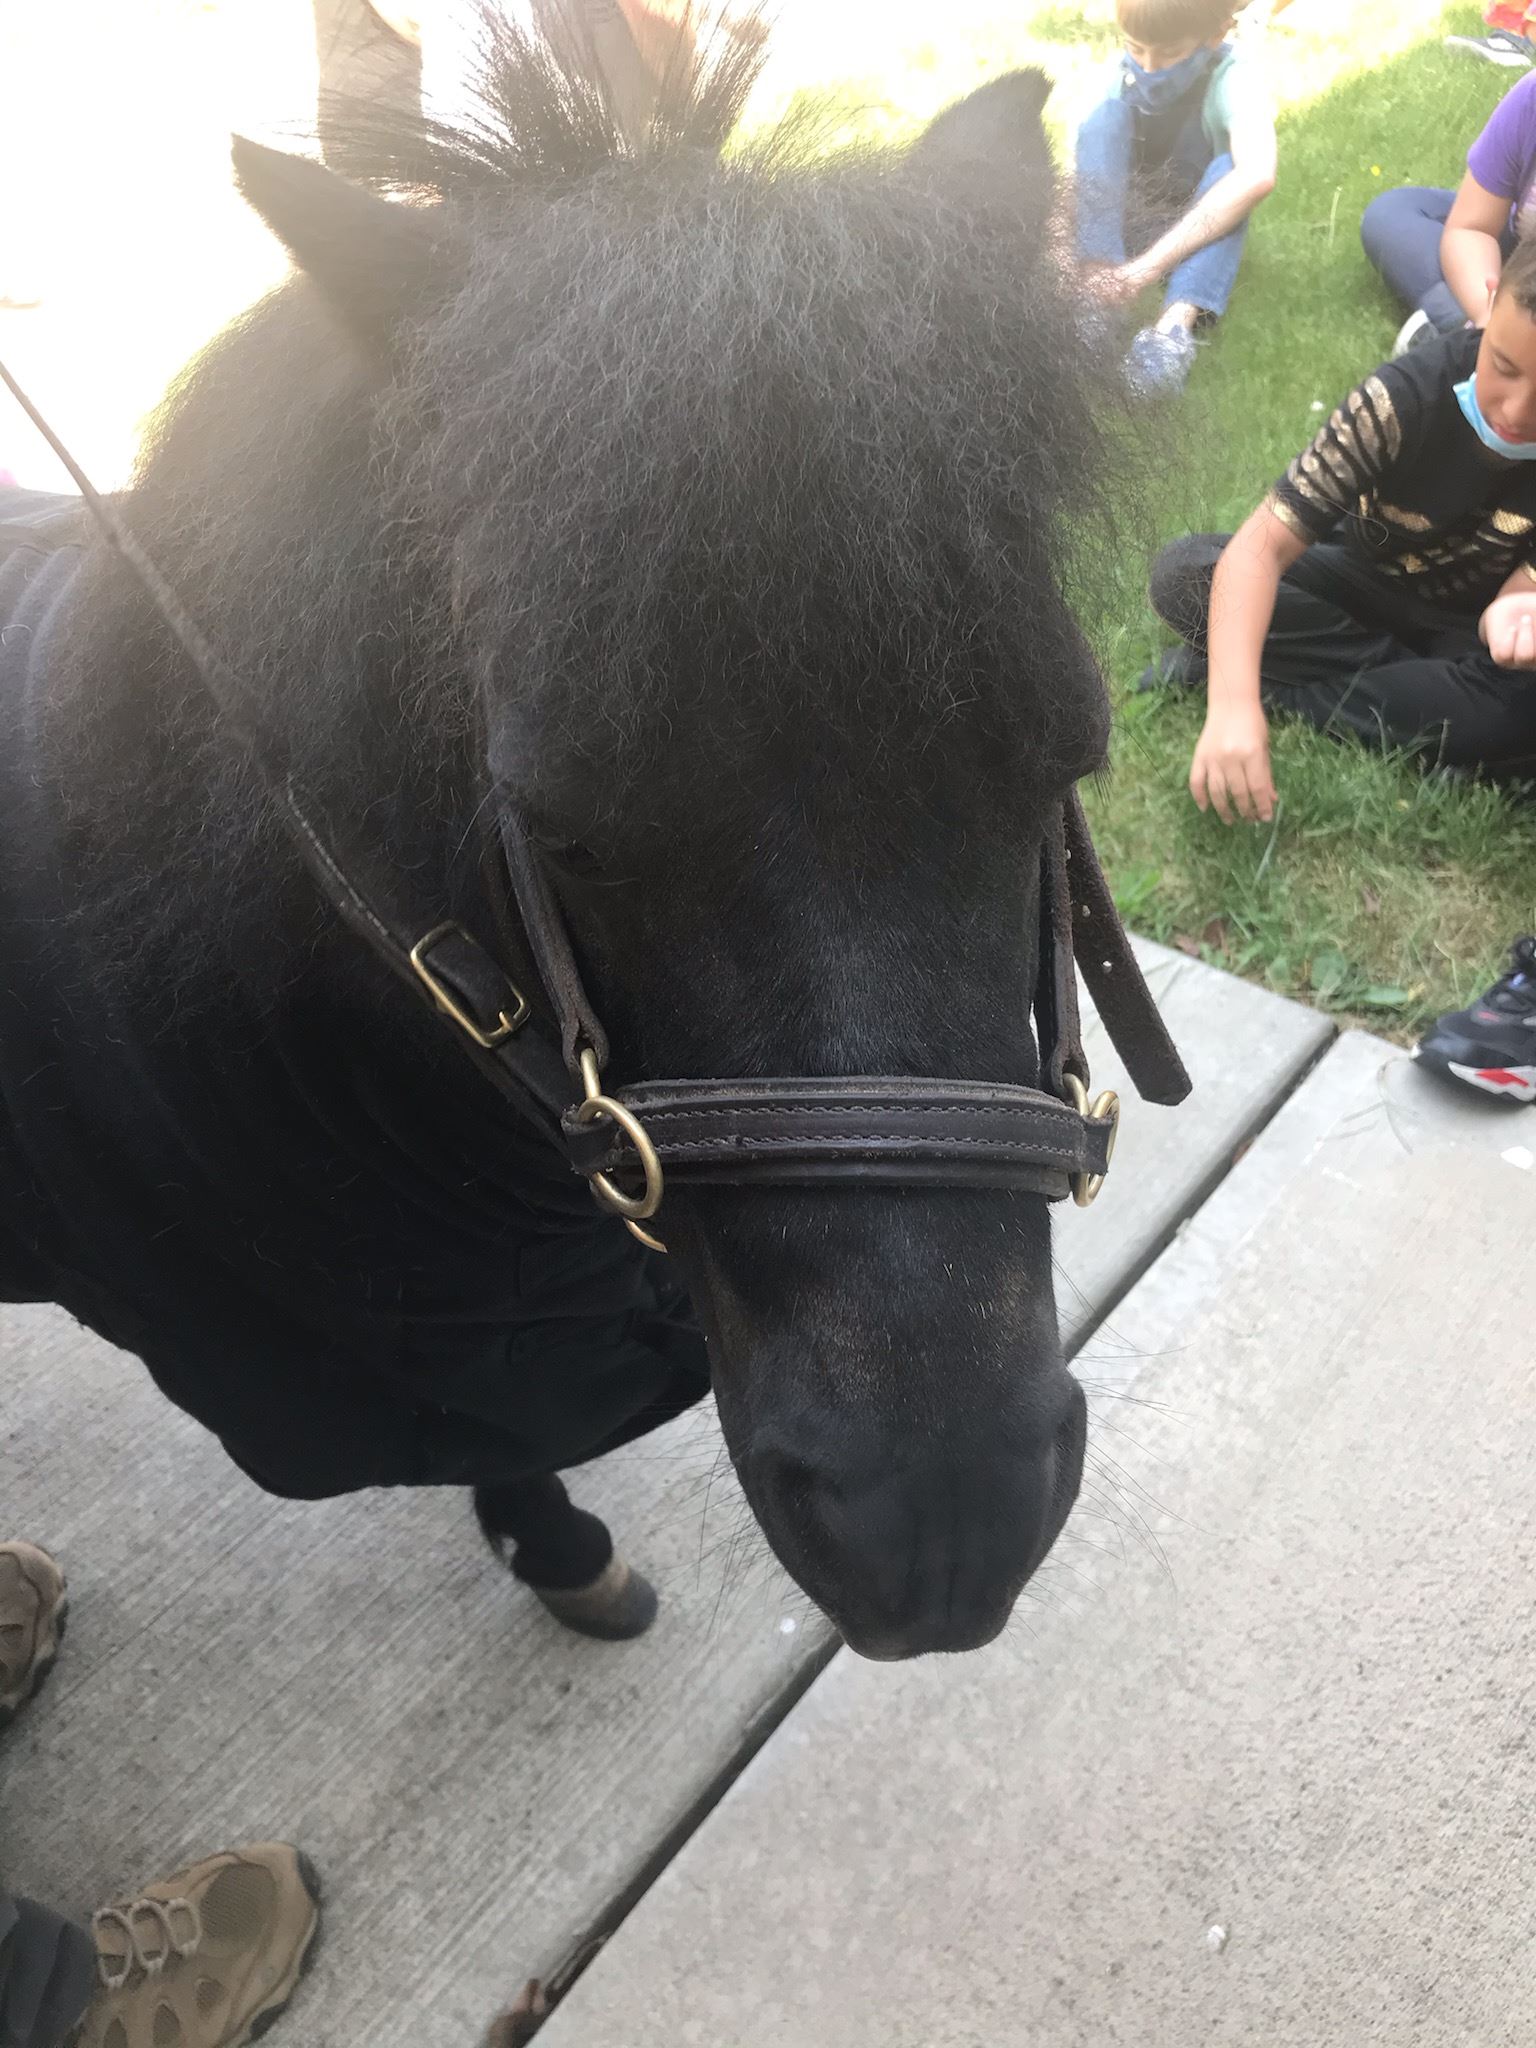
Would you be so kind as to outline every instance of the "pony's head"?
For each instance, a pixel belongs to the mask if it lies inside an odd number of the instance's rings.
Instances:
[[[482,709],[478,746],[540,846],[613,1050],[611,1082],[698,1075],[926,1074],[1033,1084],[1039,852],[1046,817],[1106,749],[1106,694],[1064,597],[1065,539],[1097,463],[1078,334],[1051,237],[1052,177],[1038,74],[1003,76],[942,115],[906,150],[838,159],[783,131],[723,156],[717,146],[751,67],[690,78],[640,151],[616,139],[597,99],[547,51],[506,31],[494,77],[505,130],[372,137],[366,162],[431,201],[400,205],[306,162],[243,146],[237,161],[244,192],[285,242],[372,393],[381,524],[452,672]],[[1082,1471],[1085,1408],[1057,1338],[1046,1202],[1033,1194],[908,1187],[700,1188],[669,1194],[660,1223],[709,1334],[722,1426],[749,1499],[779,1557],[858,1649],[876,1657],[972,1647],[994,1636],[1068,1515]]]

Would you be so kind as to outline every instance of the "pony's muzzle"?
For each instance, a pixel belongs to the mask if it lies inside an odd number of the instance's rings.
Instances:
[[[892,1659],[981,1648],[1004,1629],[1021,1591],[1056,1539],[1080,1490],[1086,1437],[1086,1407],[1081,1390],[1063,1371],[1053,1426],[1026,1449],[977,1448],[971,1456],[940,1442],[928,1453],[908,1443],[843,1464],[771,1443],[753,1451],[746,1473],[749,1494],[780,1558],[838,1627],[852,1649],[874,1659]]]

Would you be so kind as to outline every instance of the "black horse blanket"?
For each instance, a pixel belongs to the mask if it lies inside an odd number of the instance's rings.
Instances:
[[[565,1215],[528,1204],[515,1139],[488,1149],[485,1132],[499,1112],[479,1076],[455,1058],[419,1102],[399,1086],[398,1032],[438,1026],[397,996],[375,1034],[341,1018],[329,1032],[309,1002],[240,1032],[238,1001],[222,1017],[181,1019],[171,995],[158,1017],[124,1002],[94,959],[87,921],[74,917],[63,857],[66,794],[51,783],[37,735],[50,672],[62,670],[90,532],[77,501],[0,489],[0,1301],[56,1301],[109,1340],[139,1355],[168,1397],[215,1432],[249,1475],[274,1493],[315,1498],[371,1485],[490,1484],[569,1467],[653,1428],[698,1399],[709,1386],[704,1343],[667,1263],[641,1251],[615,1221],[577,1204]]]

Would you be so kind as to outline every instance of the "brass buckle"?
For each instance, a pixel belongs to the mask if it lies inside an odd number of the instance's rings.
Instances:
[[[632,1235],[648,1248],[665,1253],[665,1244],[639,1226],[659,1210],[664,1186],[663,1171],[654,1146],[639,1119],[625,1105],[602,1092],[597,1055],[591,1047],[581,1048],[580,1065],[586,1096],[573,1112],[575,1121],[584,1125],[602,1116],[617,1124],[633,1145],[645,1178],[644,1194],[630,1197],[602,1172],[588,1177],[596,1202],[622,1218]]]
[[[427,964],[426,955],[449,934],[456,934],[471,945],[478,945],[469,933],[455,921],[448,921],[433,929],[410,950],[409,959],[411,967],[429,991],[437,1007],[449,1017],[482,1049],[493,1050],[515,1033],[531,1014],[530,1002],[508,977],[506,986],[515,1000],[515,1011],[509,1016],[504,1008],[500,1013],[497,1027],[489,1033],[464,1009],[455,996]]]
[[[1090,1106],[1087,1088],[1075,1075],[1068,1073],[1063,1079],[1071,1104],[1081,1117],[1095,1121],[1109,1120],[1110,1126],[1105,1173],[1091,1174],[1085,1171],[1073,1174],[1070,1178],[1073,1202],[1082,1209],[1090,1206],[1102,1189],[1117,1141],[1120,1118],[1120,1105],[1118,1095],[1112,1090],[1103,1090]]]

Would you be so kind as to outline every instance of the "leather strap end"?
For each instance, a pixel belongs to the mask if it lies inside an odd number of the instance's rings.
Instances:
[[[1074,792],[1063,811],[1073,921],[1071,926],[1079,969],[1110,1039],[1141,1099],[1158,1105],[1175,1106],[1189,1094],[1192,1083],[1137,962],[1096,855],[1079,796]]]

